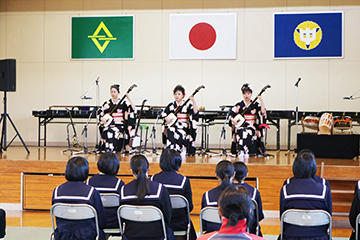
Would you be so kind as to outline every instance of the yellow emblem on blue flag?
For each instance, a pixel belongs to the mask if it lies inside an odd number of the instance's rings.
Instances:
[[[307,21],[300,23],[296,28],[294,32],[294,40],[297,46],[302,49],[307,50],[311,50],[315,48],[320,44],[322,37],[322,31],[320,27],[317,23],[310,21]]]

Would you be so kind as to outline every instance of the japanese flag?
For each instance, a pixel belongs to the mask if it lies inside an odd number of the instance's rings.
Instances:
[[[170,14],[169,45],[169,59],[236,59],[236,44],[237,36],[236,13],[222,13],[220,14]]]

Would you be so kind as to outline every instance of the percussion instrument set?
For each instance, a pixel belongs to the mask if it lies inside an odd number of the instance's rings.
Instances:
[[[352,118],[349,116],[334,116],[330,113],[324,113],[320,116],[322,117],[311,116],[307,116],[302,118],[301,123],[303,128],[303,132],[305,132],[305,128],[311,129],[316,131],[319,134],[324,134],[328,135],[333,134],[352,134]]]

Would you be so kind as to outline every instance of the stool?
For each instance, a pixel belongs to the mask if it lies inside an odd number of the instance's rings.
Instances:
[[[140,124],[139,127],[141,131],[140,134],[141,143],[140,145],[140,149],[139,149],[141,153],[142,144],[143,140],[143,130],[145,130],[145,138],[144,151],[148,150],[147,149],[147,145],[148,137],[147,139],[148,134],[149,126],[145,124]]]

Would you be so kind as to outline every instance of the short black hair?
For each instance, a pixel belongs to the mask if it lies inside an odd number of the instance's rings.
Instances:
[[[226,227],[232,226],[236,226],[239,220],[247,219],[247,225],[250,221],[252,216],[251,211],[252,213],[253,204],[250,196],[248,191],[242,186],[236,185],[231,185],[224,190],[223,190],[219,197],[218,202],[219,209],[225,218],[229,220]]]
[[[185,90],[183,86],[179,84],[180,85],[176,85],[173,91],[174,95],[177,91],[181,91],[184,96],[185,94]]]
[[[246,92],[251,92],[252,94],[253,91],[249,83],[245,83],[241,88],[242,93],[244,94]]]
[[[162,153],[160,157],[160,168],[164,171],[178,171],[181,166],[182,160],[180,153],[177,151],[169,148],[165,148]]]
[[[222,160],[217,164],[215,172],[217,176],[220,178],[221,182],[220,187],[222,190],[229,186],[231,183],[231,177],[233,176],[234,172],[234,167],[232,163],[228,160]]]
[[[240,182],[247,176],[248,170],[248,169],[245,163],[238,161],[233,163],[235,174],[235,179],[239,182]]]
[[[317,165],[315,159],[315,157],[312,151],[307,149],[303,149],[305,150],[300,151],[294,161],[292,169],[293,171],[294,177],[300,179],[313,178],[315,175],[317,171]]]
[[[120,164],[118,156],[114,153],[110,152],[107,152],[103,154],[98,158],[97,166],[99,171],[107,175],[116,176],[120,167]]]
[[[72,158],[68,160],[65,172],[65,178],[69,181],[84,181],[88,178],[89,168],[88,162],[85,158],[80,156],[75,156],[77,157],[72,157]]]
[[[110,86],[110,90],[113,88],[117,90],[117,92],[120,92],[120,85],[118,84],[114,84]]]

